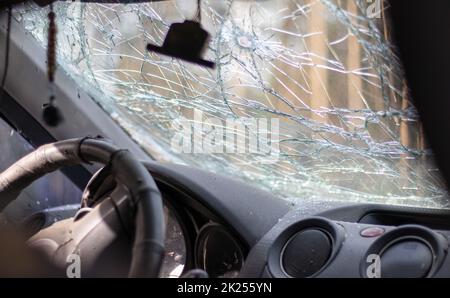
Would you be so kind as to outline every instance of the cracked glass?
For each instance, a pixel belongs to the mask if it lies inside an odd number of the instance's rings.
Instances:
[[[137,4],[103,4],[59,2],[55,5],[58,28],[58,52],[59,70],[67,73],[139,144],[155,159],[186,164],[236,178],[269,191],[293,203],[312,201],[366,202],[427,207],[448,207],[447,193],[423,134],[418,115],[409,98],[400,63],[391,44],[388,8],[383,1],[355,0],[273,0],[257,1],[201,0],[201,25],[212,35],[203,57],[216,63],[215,70],[146,51],[147,43],[161,45],[171,23],[192,19],[196,14],[196,1],[180,0]],[[225,134],[231,129],[247,143],[256,135],[270,136],[272,149],[261,154],[244,150],[203,152],[175,148],[174,139],[186,130],[186,122],[193,138],[207,136],[213,131]],[[46,43],[48,8],[42,9],[27,3],[13,14],[43,47]],[[267,125],[255,126],[254,119],[270,119]],[[225,125],[230,118],[237,125],[233,129]],[[224,141],[225,137],[215,139],[214,145]],[[196,125],[204,122],[208,123],[200,129]]]

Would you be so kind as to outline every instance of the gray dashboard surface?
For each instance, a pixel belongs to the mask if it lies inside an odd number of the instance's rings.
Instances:
[[[287,213],[251,250],[241,273],[241,277],[273,277],[267,268],[269,254],[278,236],[291,226],[311,217],[317,217],[332,221],[344,227],[346,238],[336,258],[325,271],[316,277],[361,277],[359,264],[364,253],[377,238],[364,238],[359,235],[360,231],[367,227],[382,227],[387,232],[404,225],[419,225],[433,230],[448,240],[450,236],[450,210],[430,209],[372,204],[353,204],[316,202],[316,204],[308,204],[308,208],[302,208],[301,204]],[[439,277],[448,276],[450,272],[450,261],[448,257],[441,269],[435,276]],[[366,219],[368,215],[380,215],[379,220],[375,218]],[[383,221],[390,216],[396,220],[391,219],[386,225]]]

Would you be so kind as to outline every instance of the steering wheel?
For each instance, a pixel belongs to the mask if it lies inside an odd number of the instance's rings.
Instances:
[[[107,166],[116,183],[124,187],[128,192],[128,196],[134,209],[134,238],[131,257],[131,265],[128,273],[128,277],[158,277],[164,255],[165,226],[161,194],[154,180],[148,170],[126,150],[121,150],[102,139],[86,138],[65,140],[42,146],[22,158],[0,174],[0,212],[12,201],[17,198],[21,191],[33,182],[46,174],[57,170],[62,167],[94,162]]]

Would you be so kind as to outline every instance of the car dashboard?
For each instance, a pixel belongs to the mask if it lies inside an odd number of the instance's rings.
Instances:
[[[378,277],[450,277],[450,260],[447,255],[450,235],[450,211],[444,210],[385,205],[318,201],[293,204],[272,196],[269,192],[258,190],[229,178],[182,166],[176,166],[179,182],[187,177],[198,180],[189,182],[183,186],[178,182],[178,189],[170,178],[161,189],[174,209],[181,211],[180,222],[192,231],[187,238],[190,262],[188,268],[199,268],[204,270],[212,277],[276,278],[333,277],[373,278]],[[161,182],[157,169],[155,164],[154,175]],[[192,170],[197,174],[189,174]]]
[[[447,255],[450,235],[450,212],[443,210],[369,204],[351,204],[339,202],[307,202],[295,204],[275,197],[270,194],[229,178],[184,166],[151,162],[145,162],[146,167],[153,175],[163,196],[166,216],[166,251],[160,277],[179,277],[192,269],[203,269],[211,278],[228,277],[263,278],[357,277],[361,278],[382,277],[450,277],[450,260]],[[24,222],[36,231],[52,223],[55,213],[42,211],[40,224],[36,223],[36,214]]]

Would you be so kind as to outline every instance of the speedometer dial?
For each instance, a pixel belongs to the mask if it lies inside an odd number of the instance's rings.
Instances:
[[[203,227],[198,236],[196,244],[196,258],[197,266],[207,272],[210,277],[236,277],[243,265],[244,261],[244,254],[242,249],[237,240],[223,227],[217,224],[211,224]]]

